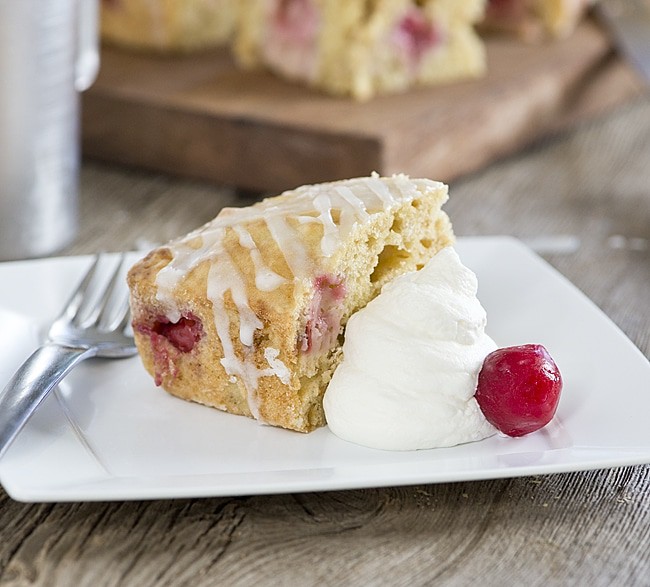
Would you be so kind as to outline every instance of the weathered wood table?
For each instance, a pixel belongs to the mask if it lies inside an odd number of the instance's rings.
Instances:
[[[10,585],[140,585],[472,585],[650,585],[650,466],[477,482],[303,494],[145,502],[21,504],[0,491],[0,583]],[[650,100],[643,98],[618,109],[607,117],[527,149],[451,186],[452,197],[447,207],[459,235],[511,234],[528,241],[611,317],[646,355],[650,358]],[[82,230],[78,240],[65,254],[128,249],[167,239],[209,220],[223,205],[240,204],[251,198],[227,189],[88,162],[82,172]]]

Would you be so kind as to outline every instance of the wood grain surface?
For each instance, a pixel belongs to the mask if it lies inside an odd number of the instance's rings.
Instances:
[[[275,585],[445,585],[610,586],[650,585],[650,466],[488,481],[322,493],[146,502],[31,504],[16,503],[0,491],[0,584],[5,585],[144,586]],[[513,234],[541,248],[544,257],[579,287],[619,325],[647,358],[650,353],[650,98],[644,97],[576,130],[539,143],[451,185],[452,197],[447,207],[459,235]],[[82,172],[82,232],[67,254],[124,249],[169,239],[210,219],[223,205],[242,204],[254,198],[222,187],[87,162]]]
[[[226,50],[181,58],[140,55],[105,48],[98,83],[84,94],[83,147],[87,156],[192,177],[213,180],[251,189],[280,191],[301,184],[367,174],[374,170],[384,174],[400,170],[416,176],[435,176],[447,182],[531,141],[534,137],[568,126],[639,93],[639,83],[628,68],[612,54],[609,39],[594,23],[587,21],[568,40],[531,47],[511,39],[488,38],[488,75],[483,79],[444,86],[417,89],[401,95],[383,96],[364,104],[327,96],[263,73],[237,70]]]

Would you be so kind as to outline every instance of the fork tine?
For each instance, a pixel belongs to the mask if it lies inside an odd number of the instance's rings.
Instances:
[[[128,289],[124,288],[123,295],[119,296],[118,300],[112,304],[113,310],[113,316],[110,324],[108,321],[109,314],[107,310],[104,317],[100,318],[100,324],[104,324],[107,329],[118,332],[123,332],[128,324],[130,323],[130,307],[128,293]]]
[[[131,319],[130,310],[130,306],[128,296],[125,296],[121,307],[119,312],[116,317],[117,322],[117,316],[121,318],[115,328],[115,330],[120,332],[124,331],[129,324]]]
[[[110,302],[113,297],[120,282],[121,275],[121,271],[123,267],[126,254],[122,253],[118,262],[111,276],[93,310],[87,318],[87,325],[92,326],[96,326],[102,324],[106,324],[110,313],[111,306]]]
[[[69,321],[73,321],[77,318],[85,296],[92,280],[96,272],[99,261],[100,255],[96,254],[94,260],[76,289],[70,297],[58,319],[64,318]]]

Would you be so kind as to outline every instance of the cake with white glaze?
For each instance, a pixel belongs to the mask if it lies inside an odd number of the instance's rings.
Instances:
[[[336,95],[350,95],[363,101],[377,94],[402,91],[412,86],[442,83],[483,75],[485,68],[484,46],[474,30],[474,25],[483,15],[485,0],[328,0],[242,0],[235,40],[235,54],[241,64],[248,67],[263,66],[284,77],[308,84]]]
[[[174,395],[230,412],[255,418],[267,424],[307,432],[325,424],[321,397],[340,359],[344,327],[349,317],[375,297],[383,285],[398,275],[421,268],[438,250],[454,242],[450,221],[440,206],[447,200],[447,186],[438,182],[399,175],[386,178],[375,176],[301,187],[245,208],[226,208],[209,224],[150,253],[131,269],[128,276],[135,338],[145,368],[163,388]]]

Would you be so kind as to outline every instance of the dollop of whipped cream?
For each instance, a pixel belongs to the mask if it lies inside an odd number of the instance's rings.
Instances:
[[[380,295],[351,317],[346,328],[342,362],[335,372],[324,397],[324,407],[328,424],[333,433],[345,440],[369,447],[390,450],[410,450],[443,447],[479,440],[494,434],[496,430],[484,417],[474,396],[478,375],[485,357],[497,347],[494,341],[485,333],[486,313],[476,296],[478,284],[475,274],[463,265],[452,246],[438,252],[421,271],[403,275],[384,286]]]

